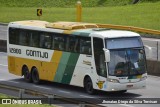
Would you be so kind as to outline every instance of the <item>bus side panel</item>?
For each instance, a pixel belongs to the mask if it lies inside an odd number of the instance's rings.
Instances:
[[[70,84],[73,85],[83,87],[83,82],[85,75],[93,76],[91,75],[93,75],[92,72],[93,74],[91,67],[91,57],[87,57],[87,55],[81,54],[80,55],[76,65],[74,72],[72,76]]]
[[[32,68],[32,67],[36,67],[40,73],[41,69],[41,62],[37,60],[22,58],[14,57],[15,59],[15,69],[14,74],[19,75],[21,76],[22,74],[22,68],[25,64],[28,68],[30,73]],[[45,77],[41,77],[41,76],[39,77],[43,79]]]
[[[9,56],[8,57],[8,68],[10,73],[17,75],[17,72],[15,72],[15,57]]]
[[[60,62],[58,66],[57,71],[53,79],[54,79],[54,82],[59,82],[60,83],[63,77],[67,64],[70,56],[70,52],[64,52],[63,51],[62,56],[60,60]]]
[[[40,73],[40,77],[44,79],[43,80],[53,81],[57,71],[60,61],[60,60],[62,56],[62,51],[54,51],[51,61],[52,62],[43,62],[42,65],[42,71]]]
[[[71,79],[74,71],[75,69],[76,64],[79,57],[79,53],[71,53],[71,54],[68,60],[66,68],[64,72],[63,79],[62,77],[61,83],[70,84]]]

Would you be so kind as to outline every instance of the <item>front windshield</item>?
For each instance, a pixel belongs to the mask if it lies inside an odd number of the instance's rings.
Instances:
[[[109,67],[109,75],[123,76],[130,75],[137,75],[142,74],[146,72],[145,61],[144,50],[140,49],[122,49],[124,50],[120,49],[122,50],[111,50],[110,53],[111,60],[108,65]]]
[[[108,64],[108,69],[109,73],[107,74],[114,76],[122,76],[135,75],[144,74],[146,71],[145,57],[145,53],[144,51],[142,42],[140,38],[139,37],[135,37],[133,38],[120,38],[106,39],[106,48],[110,50],[110,62]]]

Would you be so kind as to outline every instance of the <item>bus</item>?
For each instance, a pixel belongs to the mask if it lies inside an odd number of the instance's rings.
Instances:
[[[146,68],[146,59],[144,47],[140,35],[137,33],[130,31],[111,29],[103,27],[99,24],[78,22],[55,22],[53,23],[45,21],[33,20],[26,21],[18,21],[9,23],[8,28],[7,48],[8,56],[8,68],[10,73],[20,76],[23,76],[27,82],[32,82],[36,84],[43,80],[65,84],[81,87],[84,87],[87,93],[92,94],[97,90],[112,92],[125,92],[128,90],[145,88],[146,86],[147,73]]]

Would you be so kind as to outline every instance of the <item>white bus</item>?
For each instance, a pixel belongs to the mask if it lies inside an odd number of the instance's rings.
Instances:
[[[59,22],[51,23],[44,21],[36,21],[33,20],[29,21],[23,21],[11,22],[8,27],[8,38],[7,42],[8,58],[8,64],[9,72],[20,76],[24,76],[24,79],[28,82],[32,82],[38,84],[40,80],[44,80],[56,82],[75,86],[84,87],[89,94],[93,94],[95,90],[109,91],[113,91],[126,92],[127,90],[145,88],[147,75],[146,70],[146,60],[144,48],[140,35],[134,32],[129,31],[117,30],[102,28],[97,24],[88,23],[72,22]]]

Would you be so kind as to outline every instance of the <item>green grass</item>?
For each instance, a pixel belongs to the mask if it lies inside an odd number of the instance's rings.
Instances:
[[[93,7],[95,8],[87,7],[83,8],[82,22],[86,22],[102,23],[109,24],[124,25],[133,26],[147,28],[153,29],[160,30],[159,21],[160,23],[160,2],[155,2],[157,3],[144,3],[136,5],[119,6],[111,7]],[[4,22],[7,23],[12,21],[25,20],[37,20],[40,18],[36,16],[36,7],[29,7],[31,8],[25,7],[0,7],[0,14],[1,12],[0,22]],[[74,8],[42,8],[43,10],[43,14],[41,18],[39,19],[44,20],[51,22],[60,21],[76,21],[76,9]]]
[[[1,0],[0,0],[1,4],[0,4],[1,6],[14,7],[74,7],[76,2],[79,0]],[[105,6],[114,6],[125,5],[130,4],[132,0],[80,0],[81,1],[83,6],[86,7],[90,7]]]
[[[7,104],[0,104],[0,107],[58,107],[54,105],[52,106],[51,106],[47,104],[41,104],[43,105],[35,104],[25,104],[27,105],[23,104],[22,105],[20,104],[11,104],[13,105]],[[0,98],[9,98],[13,98],[13,97],[2,94],[0,94]],[[0,100],[1,100],[2,99],[0,99]]]
[[[10,98],[12,97],[2,94],[0,94],[0,98]]]
[[[0,6],[11,7],[75,7],[75,5],[78,0],[0,0]],[[83,7],[95,7],[99,6],[97,7],[106,6],[121,6],[131,4],[133,0],[80,0],[82,3]],[[140,0],[139,4],[140,3],[145,2],[155,2],[160,1],[160,0]]]

